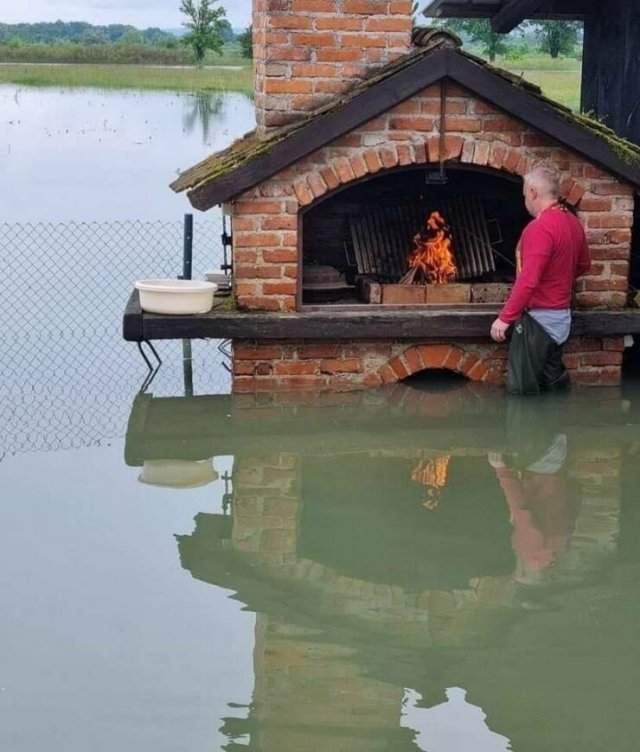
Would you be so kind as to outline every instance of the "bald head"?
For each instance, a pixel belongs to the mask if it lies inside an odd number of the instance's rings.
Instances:
[[[532,216],[536,216],[547,207],[557,202],[560,197],[560,177],[558,172],[553,166],[542,164],[533,168],[530,172],[525,175],[524,180],[523,193],[527,210]]]

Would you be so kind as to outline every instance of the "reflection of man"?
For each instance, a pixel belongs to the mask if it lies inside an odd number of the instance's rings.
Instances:
[[[447,701],[431,708],[420,708],[417,703],[423,698],[415,690],[405,689],[400,726],[416,731],[415,742],[419,749],[425,752],[508,752],[511,748],[509,739],[490,730],[486,723],[486,715],[480,707],[471,704],[466,701],[466,690],[452,686],[446,690]]]
[[[565,551],[572,533],[577,511],[571,501],[567,488],[566,479],[562,471],[567,455],[567,438],[565,434],[557,434],[543,455],[522,471],[509,467],[502,454],[494,453],[489,454],[489,462],[495,471],[506,498],[513,528],[512,544],[517,557],[516,580],[526,584],[534,584],[539,581],[541,574],[556,561],[557,557]]]
[[[569,337],[571,325],[571,301],[575,279],[590,269],[590,257],[584,230],[579,220],[560,199],[559,176],[555,168],[540,165],[525,176],[523,192],[527,210],[534,218],[524,230],[519,245],[519,274],[509,299],[491,328],[491,337],[498,342],[506,341],[508,330],[512,327],[510,334],[508,390],[513,393],[537,393],[541,390],[568,386],[569,378],[562,362],[562,346]]]

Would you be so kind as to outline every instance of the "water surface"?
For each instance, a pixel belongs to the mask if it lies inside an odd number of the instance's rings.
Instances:
[[[255,126],[252,99],[241,93],[188,93],[23,87],[0,84],[0,222],[176,219],[191,208],[183,194],[177,197],[168,187],[178,173],[225,146]]]
[[[180,396],[177,381],[153,384],[151,393],[131,395],[127,436],[93,448],[8,455],[0,465],[2,545],[0,563],[4,605],[1,623],[0,745],[15,752],[43,749],[230,750],[426,750],[430,752],[636,749],[635,721],[640,660],[638,643],[640,388],[577,391],[563,400],[506,400],[501,392],[463,384],[448,390],[404,386],[349,395],[273,398],[207,396],[205,375],[200,396]]]

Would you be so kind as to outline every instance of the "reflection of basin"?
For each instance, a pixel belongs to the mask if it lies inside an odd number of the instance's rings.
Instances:
[[[143,469],[139,477],[140,482],[150,485],[175,488],[193,488],[203,486],[217,480],[218,476],[213,466],[213,457],[205,460],[177,460],[173,459],[161,460],[144,460]]]
[[[137,281],[135,287],[139,291],[141,308],[147,312],[163,314],[197,314],[206,313],[211,310],[213,303],[213,297],[217,287],[214,283],[195,280],[155,279]]]

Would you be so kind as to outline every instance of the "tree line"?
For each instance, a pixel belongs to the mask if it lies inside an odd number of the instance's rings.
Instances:
[[[226,10],[219,0],[180,0],[179,9],[185,17],[183,36],[157,28],[138,29],[130,25],[118,24],[103,26],[82,22],[64,22],[21,24],[0,24],[0,45],[6,49],[35,45],[58,46],[58,51],[64,58],[76,54],[68,45],[86,47],[113,45],[139,48],[130,62],[146,60],[150,55],[140,48],[148,46],[167,49],[190,48],[196,63],[202,64],[209,52],[220,55],[226,43],[237,42],[241,56],[252,58],[252,31],[250,26],[239,34],[235,33],[226,17]],[[492,62],[498,54],[514,58],[531,53],[536,48],[556,58],[560,55],[576,55],[581,35],[581,23],[565,21],[526,22],[510,35],[496,35],[487,19],[449,19],[441,24],[461,35],[465,40],[478,47]],[[413,9],[416,20],[419,6],[415,2]],[[113,55],[123,57],[127,56],[114,51]],[[88,53],[90,58],[101,55]],[[15,52],[10,57],[20,56]]]
[[[459,34],[473,44],[478,45],[490,61],[494,61],[497,55],[502,55],[516,59],[537,50],[557,59],[560,55],[575,56],[579,54],[582,29],[582,23],[574,21],[545,21],[525,22],[509,35],[498,34],[494,32],[488,19],[449,19],[441,25]]]
[[[146,44],[174,48],[181,44],[184,38],[178,34],[155,27],[139,29],[127,24],[95,25],[85,22],[69,22],[57,21],[49,22],[9,24],[0,23],[0,44],[17,46],[35,44],[46,45],[65,44],[94,45],[123,44]],[[216,33],[222,44],[236,40],[236,35],[226,18],[220,18],[216,28]]]

